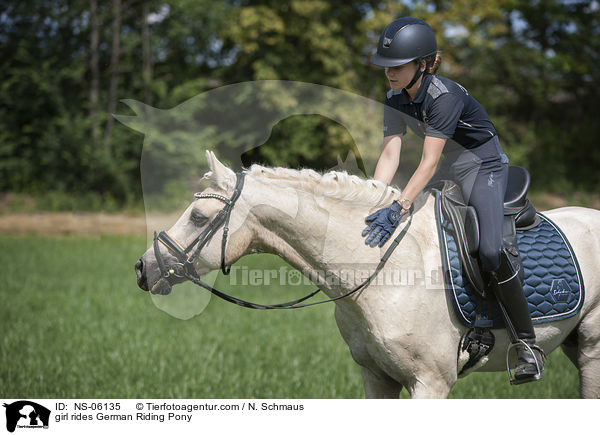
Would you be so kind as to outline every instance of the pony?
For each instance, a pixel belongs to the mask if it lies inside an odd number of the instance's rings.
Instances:
[[[271,253],[279,256],[292,266],[311,277],[320,290],[335,301],[335,320],[355,362],[361,367],[365,396],[369,398],[398,398],[401,388],[406,388],[412,398],[446,398],[456,381],[465,362],[458,351],[461,338],[468,330],[458,319],[445,288],[431,286],[433,272],[441,270],[440,244],[436,227],[433,195],[426,190],[415,201],[410,227],[401,223],[390,241],[401,231],[405,233],[381,270],[384,275],[400,271],[417,278],[397,281],[373,280],[359,292],[340,298],[363,282],[366,273],[343,273],[339,265],[352,265],[357,271],[377,265],[387,247],[373,248],[366,245],[361,235],[365,217],[400,196],[400,191],[381,182],[335,171],[322,174],[310,169],[271,168],[257,165],[244,170],[245,182],[228,217],[228,237],[223,235],[224,228],[218,229],[194,259],[193,267],[198,276],[231,264],[242,257],[254,253]],[[560,346],[579,371],[581,397],[600,398],[600,266],[597,254],[600,250],[600,211],[581,207],[563,207],[545,212],[568,238],[578,259],[586,290],[586,299],[580,311],[570,318],[534,325],[538,343],[547,355]],[[206,151],[210,170],[204,176],[211,185],[193,201],[168,232],[169,238],[182,249],[193,243],[222,209],[236,187],[236,174],[217,159],[213,152]],[[179,261],[173,251],[155,241],[155,246],[148,249],[136,264],[138,284],[143,290],[155,292],[164,284],[158,262],[163,261],[167,268]],[[483,365],[473,367],[471,371],[487,372],[506,370],[505,351],[511,342],[505,330],[495,330],[496,344]]]

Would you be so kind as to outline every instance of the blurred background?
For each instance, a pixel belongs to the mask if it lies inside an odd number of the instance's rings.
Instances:
[[[526,167],[532,175],[531,198],[538,211],[571,204],[600,208],[600,121],[600,3],[596,0],[405,0],[401,1],[245,0],[0,0],[0,262],[3,266],[0,294],[2,340],[0,344],[0,397],[363,397],[360,374],[337,330],[330,305],[292,313],[257,313],[212,301],[202,315],[184,323],[155,308],[148,296],[136,288],[133,264],[147,247],[140,165],[144,136],[117,121],[111,114],[136,115],[121,99],[137,100],[157,109],[170,109],[195,96],[226,85],[257,80],[286,80],[326,85],[383,103],[387,85],[383,71],[371,68],[369,58],[385,25],[399,16],[410,15],[424,19],[435,29],[444,61],[439,74],[460,82],[482,103],[492,118],[511,163]],[[356,145],[345,127],[320,115],[296,115],[277,123],[266,143],[243,154],[241,163],[327,170],[349,159]],[[578,374],[560,351],[552,354],[543,380],[533,385],[509,387],[505,373],[475,374],[459,382],[451,397],[577,397]],[[233,293],[265,304],[305,295],[305,290],[263,286]],[[397,181],[401,188],[420,156],[420,144],[409,135]],[[166,142],[155,148],[157,162],[187,160]],[[278,268],[277,258],[241,260],[240,265]],[[226,288],[231,282],[221,275],[214,286]],[[183,171],[169,175],[186,181],[192,174]],[[178,184],[158,183],[156,189],[169,189]],[[188,201],[191,192],[174,192]],[[377,152],[359,158],[377,159]]]
[[[292,80],[331,86],[382,102],[388,86],[383,73],[368,64],[383,26],[398,16],[411,15],[425,19],[435,29],[444,60],[439,74],[459,81],[481,102],[491,116],[512,163],[524,166],[532,173],[532,193],[540,195],[541,208],[574,203],[598,207],[600,147],[598,114],[600,95],[600,6],[598,1],[556,0],[356,1],[88,0],[84,1],[26,0],[0,2],[0,183],[2,211],[65,210],[98,211],[142,211],[139,168],[143,136],[117,122],[110,113],[133,114],[119,99],[135,99],[160,109],[169,109],[200,93],[228,84],[263,79]],[[353,148],[352,138],[341,125],[318,115],[293,116],[277,124],[268,142],[244,155],[244,163],[259,162],[274,166],[331,168]]]

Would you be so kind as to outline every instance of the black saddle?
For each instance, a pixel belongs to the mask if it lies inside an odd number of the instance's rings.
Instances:
[[[466,204],[459,186],[451,180],[443,180],[427,187],[440,190],[440,195],[442,211],[450,223],[455,234],[459,255],[467,278],[474,289],[483,297],[487,297],[486,290],[487,279],[482,276],[478,255],[479,245],[479,223],[476,211],[473,207]],[[519,274],[522,283],[524,279],[524,273],[517,243],[516,230],[528,230],[538,225],[541,220],[537,215],[535,208],[527,198],[530,181],[530,175],[525,168],[517,166],[509,166],[508,183],[504,201],[503,242],[503,250]]]

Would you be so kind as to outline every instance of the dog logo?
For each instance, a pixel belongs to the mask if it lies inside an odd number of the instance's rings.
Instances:
[[[50,410],[34,402],[24,400],[2,405],[6,408],[6,427],[9,432],[14,432],[16,428],[48,428],[50,414]]]

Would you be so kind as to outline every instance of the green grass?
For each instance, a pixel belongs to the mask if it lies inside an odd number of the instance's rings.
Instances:
[[[2,267],[0,290],[1,321],[0,356],[0,397],[64,398],[364,398],[359,367],[354,363],[335,325],[332,304],[291,311],[254,311],[235,306],[213,298],[201,314],[189,320],[180,320],[156,308],[150,295],[137,289],[133,265],[146,247],[146,239],[133,237],[76,237],[0,236],[0,263]],[[452,398],[578,398],[578,374],[561,352],[550,355],[543,381],[511,388],[505,373],[475,374],[459,381],[451,393]],[[259,302],[280,302],[304,295],[306,288],[269,286],[247,289],[237,285],[235,295]],[[251,256],[241,261],[250,267],[265,261],[265,257]],[[215,286],[227,288],[229,278],[221,276]],[[202,297],[190,299],[202,307]]]

